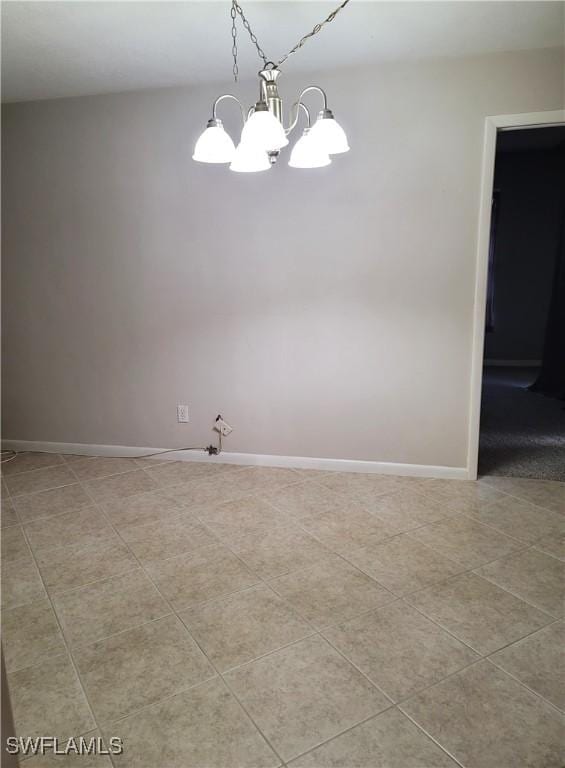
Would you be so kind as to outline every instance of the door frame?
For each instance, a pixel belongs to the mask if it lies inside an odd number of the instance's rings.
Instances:
[[[518,114],[489,116],[485,119],[479,213],[477,249],[475,275],[473,330],[471,366],[471,381],[468,438],[467,467],[469,480],[477,479],[478,465],[482,380],[488,269],[488,258],[491,220],[491,203],[494,179],[494,171],[497,135],[499,130],[506,128],[531,128],[565,124],[565,110],[557,110]]]

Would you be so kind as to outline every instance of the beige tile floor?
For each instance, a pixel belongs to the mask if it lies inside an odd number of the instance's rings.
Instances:
[[[2,636],[17,735],[122,737],[125,751],[120,757],[27,757],[30,768],[55,765],[131,768],[483,768],[561,768],[565,763],[564,577],[565,483],[492,477],[478,483],[135,459],[86,458],[29,453],[3,466],[2,539]]]

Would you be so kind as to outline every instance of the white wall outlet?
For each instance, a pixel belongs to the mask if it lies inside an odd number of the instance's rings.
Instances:
[[[219,432],[223,436],[227,436],[233,431],[233,427],[226,423],[219,415],[216,420],[214,425],[214,429]]]
[[[178,423],[189,423],[189,412],[188,405],[184,405],[178,404],[177,407],[177,419]]]

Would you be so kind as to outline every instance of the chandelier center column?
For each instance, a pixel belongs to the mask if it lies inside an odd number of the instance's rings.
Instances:
[[[281,71],[275,68],[261,70],[259,73],[262,85],[262,96],[269,110],[282,124],[283,122],[283,108],[281,99],[278,92],[277,79]]]

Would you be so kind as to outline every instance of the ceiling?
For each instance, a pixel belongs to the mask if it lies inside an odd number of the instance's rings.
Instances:
[[[2,2],[2,93],[4,101],[32,100],[216,81],[230,81],[232,74],[229,2],[114,2],[96,1],[18,2]],[[354,0],[340,14],[286,63],[286,71],[299,73],[390,60],[469,55],[491,52],[561,46],[564,38],[564,3],[556,2],[366,2]],[[279,58],[337,5],[339,1],[265,2],[242,0],[243,9],[268,57]],[[241,76],[253,77],[261,64],[244,28],[238,27]]]

